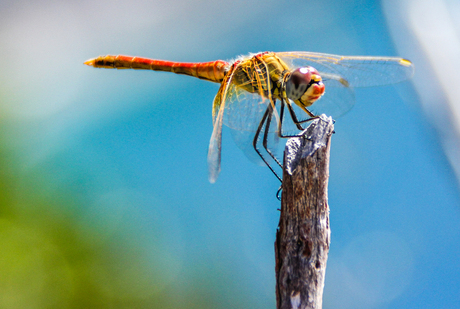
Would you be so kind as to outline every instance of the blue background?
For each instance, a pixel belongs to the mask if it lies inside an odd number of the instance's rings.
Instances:
[[[84,307],[113,308],[275,308],[274,243],[280,205],[275,196],[279,183],[269,170],[251,163],[233,142],[229,130],[223,129],[222,171],[216,184],[208,183],[206,153],[212,130],[211,105],[219,85],[184,76],[157,72],[126,70],[97,70],[82,65],[84,60],[106,54],[121,54],[188,62],[227,59],[257,51],[310,51],[349,55],[410,56],[398,54],[386,25],[392,21],[385,17],[379,1],[167,1],[80,1],[57,2],[47,1],[7,1],[0,4],[0,53],[3,59],[0,74],[1,165],[0,232],[0,308]],[[454,308],[460,305],[460,266],[459,184],[440,143],[440,134],[419,105],[419,94],[410,81],[393,86],[356,89],[356,107],[336,121],[331,150],[329,197],[332,237],[324,293],[324,308]]]

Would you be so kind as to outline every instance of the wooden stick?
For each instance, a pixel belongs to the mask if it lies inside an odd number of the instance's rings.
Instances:
[[[332,118],[321,115],[320,118],[314,120],[307,129],[303,132],[301,137],[288,139],[285,150],[280,221],[276,236],[275,248],[276,262],[276,287],[277,309],[289,309],[322,308],[322,299],[326,266],[330,242],[329,209],[327,198],[327,191],[329,172],[329,162],[330,140],[334,127]]]

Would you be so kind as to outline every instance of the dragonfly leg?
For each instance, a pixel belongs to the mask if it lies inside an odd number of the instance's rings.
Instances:
[[[317,116],[312,113],[307,109],[305,108],[301,108],[311,117],[305,120],[299,121],[293,109],[291,104],[287,104],[291,117],[293,121],[301,131],[305,129],[300,125],[303,123],[309,122],[313,120],[318,118],[320,116]]]
[[[263,156],[261,151],[258,148],[259,137],[264,126],[265,125],[262,144],[265,150],[276,163],[282,168],[282,165],[272,152],[268,149],[268,135],[271,121],[273,113],[276,112],[275,106],[275,102],[272,95],[272,89],[270,72],[267,64],[261,56],[266,55],[264,53],[254,56],[254,68],[257,73],[255,76],[258,86],[259,94],[262,98],[266,97],[268,99],[269,103],[263,117],[260,122],[254,137],[253,144],[254,149],[264,162],[278,179],[282,182],[282,178],[277,174],[272,166],[268,163],[267,159]],[[264,88],[266,88],[266,92],[265,94]]]
[[[307,109],[308,108],[303,107],[302,109],[310,116],[310,118],[305,120],[299,121],[299,123],[303,123],[308,122],[315,119],[319,117],[319,116],[314,115],[314,114]]]
[[[282,164],[280,162],[272,152],[268,146],[268,136],[271,122],[274,109],[271,105],[269,105],[269,109],[270,109],[268,113],[267,118],[265,122],[265,127],[263,141],[263,146],[266,151],[281,168],[282,168]],[[275,105],[275,101],[274,104],[272,105]]]
[[[312,118],[309,118],[305,120],[299,121],[292,107],[288,102],[289,102],[287,98],[281,100],[280,113],[280,120],[278,128],[278,136],[282,138],[298,137],[298,134],[291,135],[285,134],[283,134],[282,126],[284,115],[284,106],[287,105],[291,118],[294,123],[301,132],[305,129],[300,125],[303,123],[308,122],[314,119],[318,118],[318,116],[316,116],[309,111],[308,110],[308,115]]]
[[[272,106],[273,105],[269,104],[260,122],[255,134],[253,141],[253,146],[258,155],[260,156],[263,161],[277,178],[280,182],[282,182],[282,178],[277,174],[273,168],[262,154],[258,148],[257,145],[260,134],[264,125],[268,125],[266,123],[267,118],[272,112]],[[264,135],[264,139],[266,139],[266,135],[268,134],[268,129],[265,129]],[[269,153],[273,159],[274,158],[273,154]],[[267,149],[265,146],[263,147]],[[275,161],[279,162],[278,160]]]
[[[280,202],[281,200],[282,186],[281,185],[276,194],[276,197]]]
[[[301,126],[301,122],[298,119],[296,115],[294,110],[293,109],[291,104],[287,101],[286,100],[286,104],[288,108],[291,118],[299,130],[303,131],[305,129]]]

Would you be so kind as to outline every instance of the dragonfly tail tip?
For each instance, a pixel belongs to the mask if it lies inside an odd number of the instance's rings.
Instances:
[[[90,59],[86,61],[85,60],[84,64],[89,66],[93,66],[94,68],[95,64],[95,60],[97,59]]]

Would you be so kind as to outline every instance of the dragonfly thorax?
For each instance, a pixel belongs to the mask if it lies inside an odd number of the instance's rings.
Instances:
[[[311,105],[324,94],[324,85],[320,76],[316,69],[312,67],[302,67],[298,68],[291,73],[286,82],[286,96],[300,106],[307,107]]]

